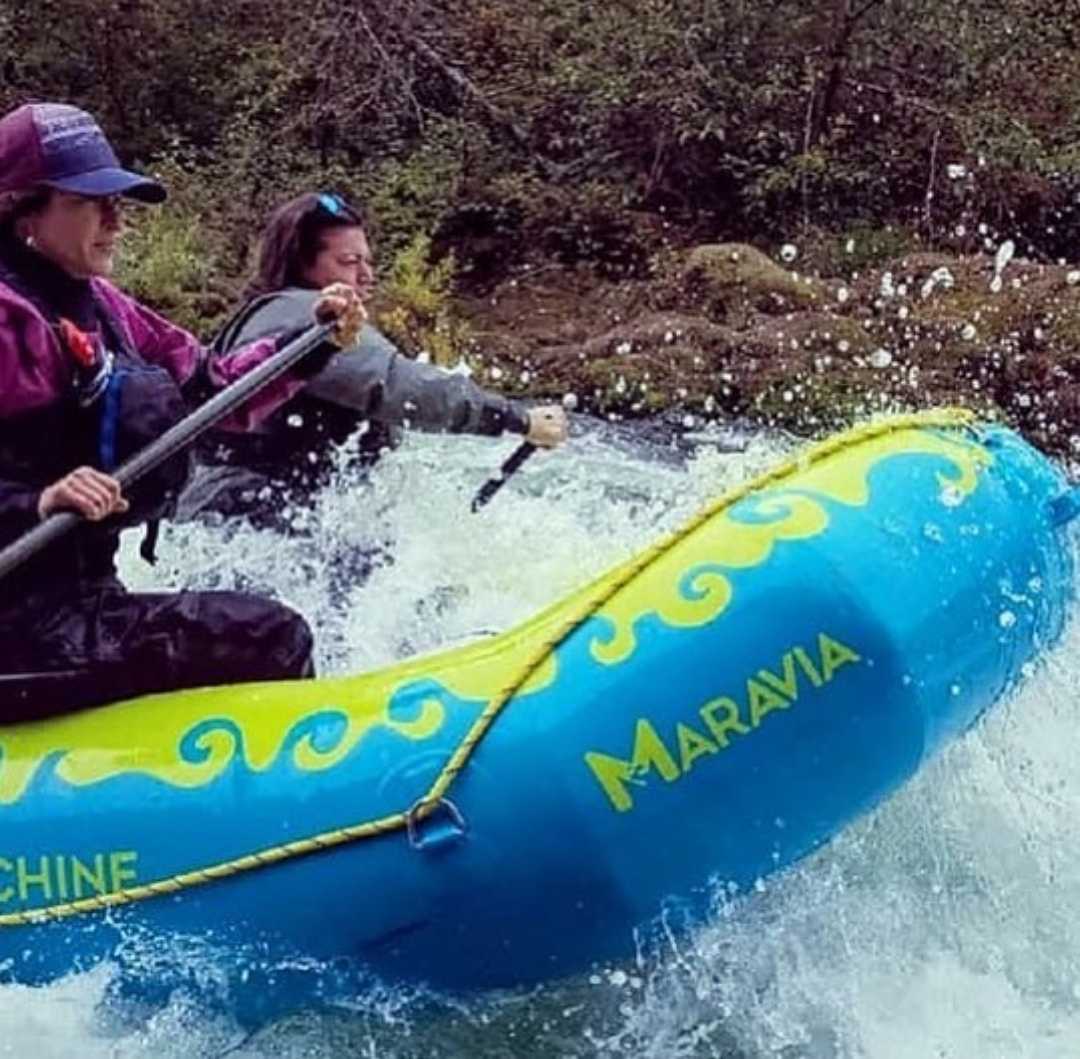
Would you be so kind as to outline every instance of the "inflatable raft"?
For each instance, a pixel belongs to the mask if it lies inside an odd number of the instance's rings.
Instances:
[[[719,499],[686,526],[513,630],[480,642],[354,677],[207,689],[154,696],[0,730],[0,976],[33,984],[116,955],[131,936],[195,938],[332,963],[346,957],[382,976],[453,989],[514,985],[566,974],[634,952],[634,931],[674,899],[689,921],[706,914],[717,881],[743,889],[810,852],[909,778],[941,743],[968,727],[1063,630],[1073,592],[1072,550],[1064,528],[1080,506],[1058,469],[1015,435],[956,410],[884,420],[837,436]]]

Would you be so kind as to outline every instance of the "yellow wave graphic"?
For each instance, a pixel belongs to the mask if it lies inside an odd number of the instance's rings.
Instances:
[[[523,634],[537,626],[536,618],[494,649],[492,640],[358,676],[189,690],[150,696],[31,724],[0,729],[0,806],[18,801],[46,760],[55,759],[55,776],[74,787],[83,787],[124,774],[142,774],[180,789],[199,788],[216,780],[238,756],[253,771],[266,771],[277,761],[290,737],[293,764],[303,772],[321,772],[340,764],[372,729],[383,728],[412,741],[427,740],[443,729],[448,713],[438,689],[453,697],[482,704],[509,683],[533,641]],[[518,693],[524,695],[541,689],[555,680],[556,664],[553,656]],[[419,681],[426,690],[405,702],[402,690]]]
[[[722,566],[734,569],[749,569],[765,563],[779,542],[809,539],[825,532],[830,522],[827,508],[818,497],[853,506],[864,506],[870,501],[870,473],[884,460],[898,456],[940,456],[955,467],[955,475],[938,474],[938,486],[951,488],[960,502],[977,487],[979,470],[991,464],[993,458],[983,446],[958,436],[919,430],[903,430],[866,440],[856,447],[841,450],[804,469],[785,482],[785,491],[771,491],[754,505],[753,512],[768,521],[750,523],[736,518],[726,509],[684,537],[596,613],[613,626],[608,637],[595,637],[589,647],[593,657],[605,666],[624,663],[637,647],[636,627],[642,619],[654,615],[665,625],[675,628],[699,627],[715,619],[728,607],[733,595],[732,580],[717,570],[705,569],[684,585],[687,572],[702,566]]]

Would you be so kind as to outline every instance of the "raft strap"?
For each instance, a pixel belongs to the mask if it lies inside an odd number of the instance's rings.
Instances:
[[[412,848],[418,850],[440,845],[462,838],[467,832],[468,828],[464,816],[455,804],[450,799],[443,797],[432,807],[423,799],[419,799],[405,814],[406,831],[409,843]],[[435,813],[440,809],[444,810],[449,819],[439,825],[435,823]],[[421,828],[426,820],[431,830],[426,834],[421,833]]]

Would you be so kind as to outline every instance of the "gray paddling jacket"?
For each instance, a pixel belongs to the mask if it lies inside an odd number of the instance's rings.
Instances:
[[[210,509],[230,514],[249,513],[250,504],[237,502],[234,494],[226,504],[202,495],[211,478],[216,484],[228,480],[232,494],[240,484],[246,495],[268,498],[265,485],[284,486],[289,499],[297,499],[323,484],[330,470],[330,450],[367,424],[360,440],[360,452],[373,461],[383,448],[394,445],[401,427],[430,431],[496,436],[508,431],[523,434],[528,430],[528,414],[519,403],[482,389],[466,376],[406,357],[373,326],[365,324],[357,344],[318,363],[303,390],[272,414],[258,429],[245,435],[212,434],[200,451],[201,463],[243,471],[247,474],[201,474],[202,483],[180,508],[181,517]],[[319,291],[290,287],[252,300],[227,323],[211,346],[218,356],[263,336],[290,337],[310,325]]]

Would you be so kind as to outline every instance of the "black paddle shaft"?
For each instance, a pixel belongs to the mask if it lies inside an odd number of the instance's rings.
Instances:
[[[119,467],[113,474],[124,490],[194,442],[199,436],[235,411],[258,391],[282,375],[327,339],[335,325],[329,323],[314,325],[266,360],[212,397],[197,409]],[[0,551],[0,580],[84,521],[82,515],[65,511],[52,514],[39,525]]]
[[[476,512],[491,500],[507,481],[538,448],[532,443],[527,441],[519,445],[509,457],[504,461],[497,476],[487,480],[478,491],[474,497],[471,506],[472,511]]]

